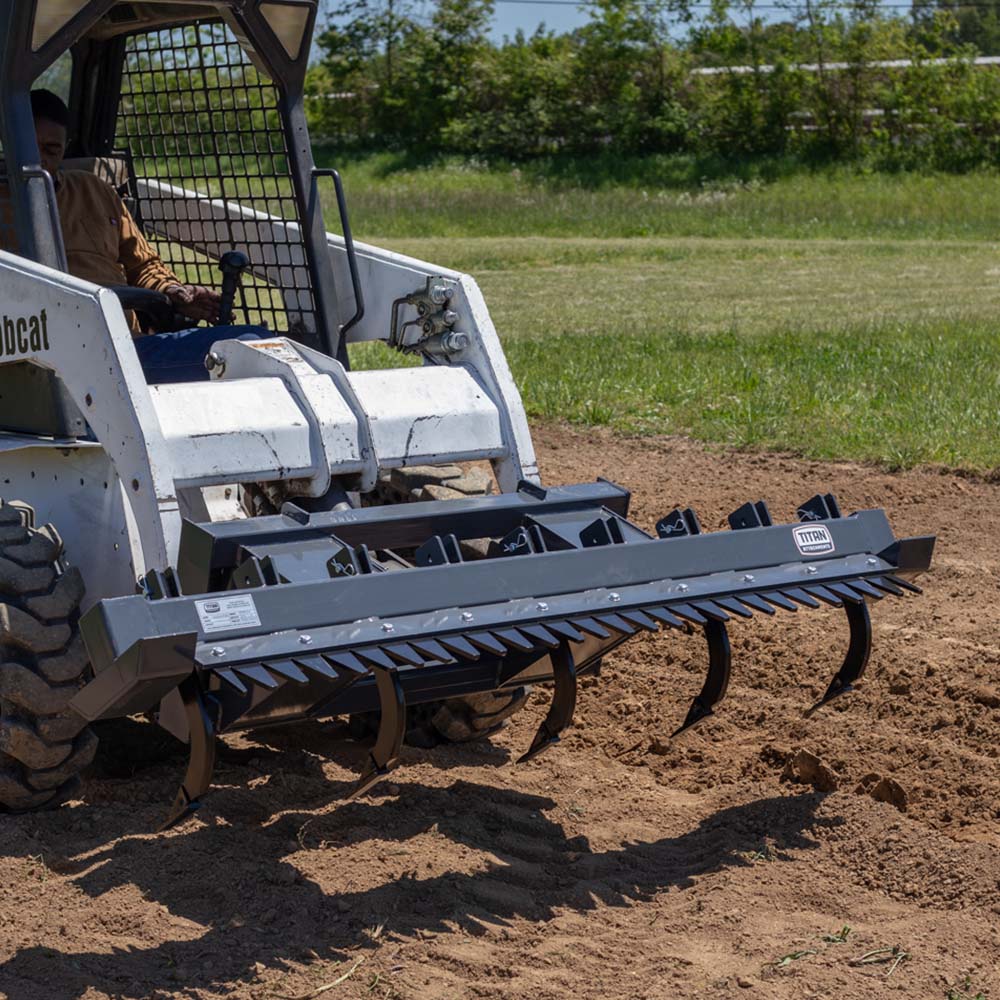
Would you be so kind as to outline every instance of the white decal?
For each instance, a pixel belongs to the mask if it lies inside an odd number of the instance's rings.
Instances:
[[[222,596],[215,598],[196,601],[195,603],[202,627],[202,631],[207,634],[234,629],[260,626],[261,622],[252,595]]]
[[[804,525],[793,528],[793,536],[799,552],[804,555],[815,555],[833,552],[835,547],[833,540],[827,527],[823,525]]]

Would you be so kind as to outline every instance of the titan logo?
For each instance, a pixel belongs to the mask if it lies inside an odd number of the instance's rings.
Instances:
[[[803,525],[793,528],[793,536],[799,552],[804,555],[815,555],[834,552],[834,543],[829,531],[824,525]]]
[[[40,314],[27,317],[12,317],[4,315],[0,321],[2,329],[2,338],[0,350],[4,356],[26,355],[49,349],[49,342],[46,311],[43,309]]]

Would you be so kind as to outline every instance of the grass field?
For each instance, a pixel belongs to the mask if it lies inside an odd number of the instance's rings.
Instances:
[[[932,462],[984,472],[1000,467],[1000,367],[996,317],[1000,300],[1000,175],[865,177],[842,171],[690,188],[690,178],[666,177],[667,186],[645,192],[630,179],[604,186],[560,177],[543,183],[536,177],[455,165],[402,170],[384,155],[348,165],[345,175],[358,237],[474,274],[484,290],[530,415],[606,425],[625,432],[688,434],[702,440],[753,448],[792,450],[811,457],[873,460],[896,468]],[[386,353],[362,349],[355,357],[363,365],[384,362]]]

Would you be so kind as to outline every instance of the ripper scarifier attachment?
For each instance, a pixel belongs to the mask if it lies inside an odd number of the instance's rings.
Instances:
[[[75,708],[90,720],[158,709],[161,723],[190,740],[192,761],[169,821],[185,816],[209,786],[214,734],[287,720],[379,711],[381,724],[366,768],[350,795],[361,793],[389,771],[400,755],[409,705],[554,680],[553,703],[521,761],[552,746],[573,719],[579,675],[595,671],[604,655],[636,633],[667,628],[705,634],[709,652],[709,676],[675,736],[712,715],[730,683],[731,655],[727,626],[732,620],[826,605],[846,608],[850,630],[849,653],[819,704],[849,690],[865,670],[872,638],[866,601],[919,590],[904,578],[929,567],[933,538],[895,539],[883,511],[867,510],[843,518],[831,497],[815,497],[802,506],[800,525],[775,525],[763,501],[744,505],[730,517],[731,531],[704,533],[691,510],[666,515],[653,537],[626,520],[629,493],[608,482],[544,490],[526,483],[516,494],[309,515],[289,505],[280,516],[217,524],[184,524],[177,573],[147,576],[145,595],[103,601],[84,618],[83,628],[97,676],[75,699]],[[485,559],[464,560],[462,541],[490,539]]]

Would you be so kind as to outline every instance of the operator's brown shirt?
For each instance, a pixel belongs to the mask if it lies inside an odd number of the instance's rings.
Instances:
[[[181,283],[174,273],[165,265],[141,232],[116,190],[92,172],[64,169],[56,178],[58,208],[70,274],[103,286],[124,285],[160,291],[173,284]],[[7,203],[2,206],[9,221],[10,207],[5,184],[0,194]],[[9,230],[7,226],[0,225],[0,235]],[[133,333],[138,332],[133,320]]]

